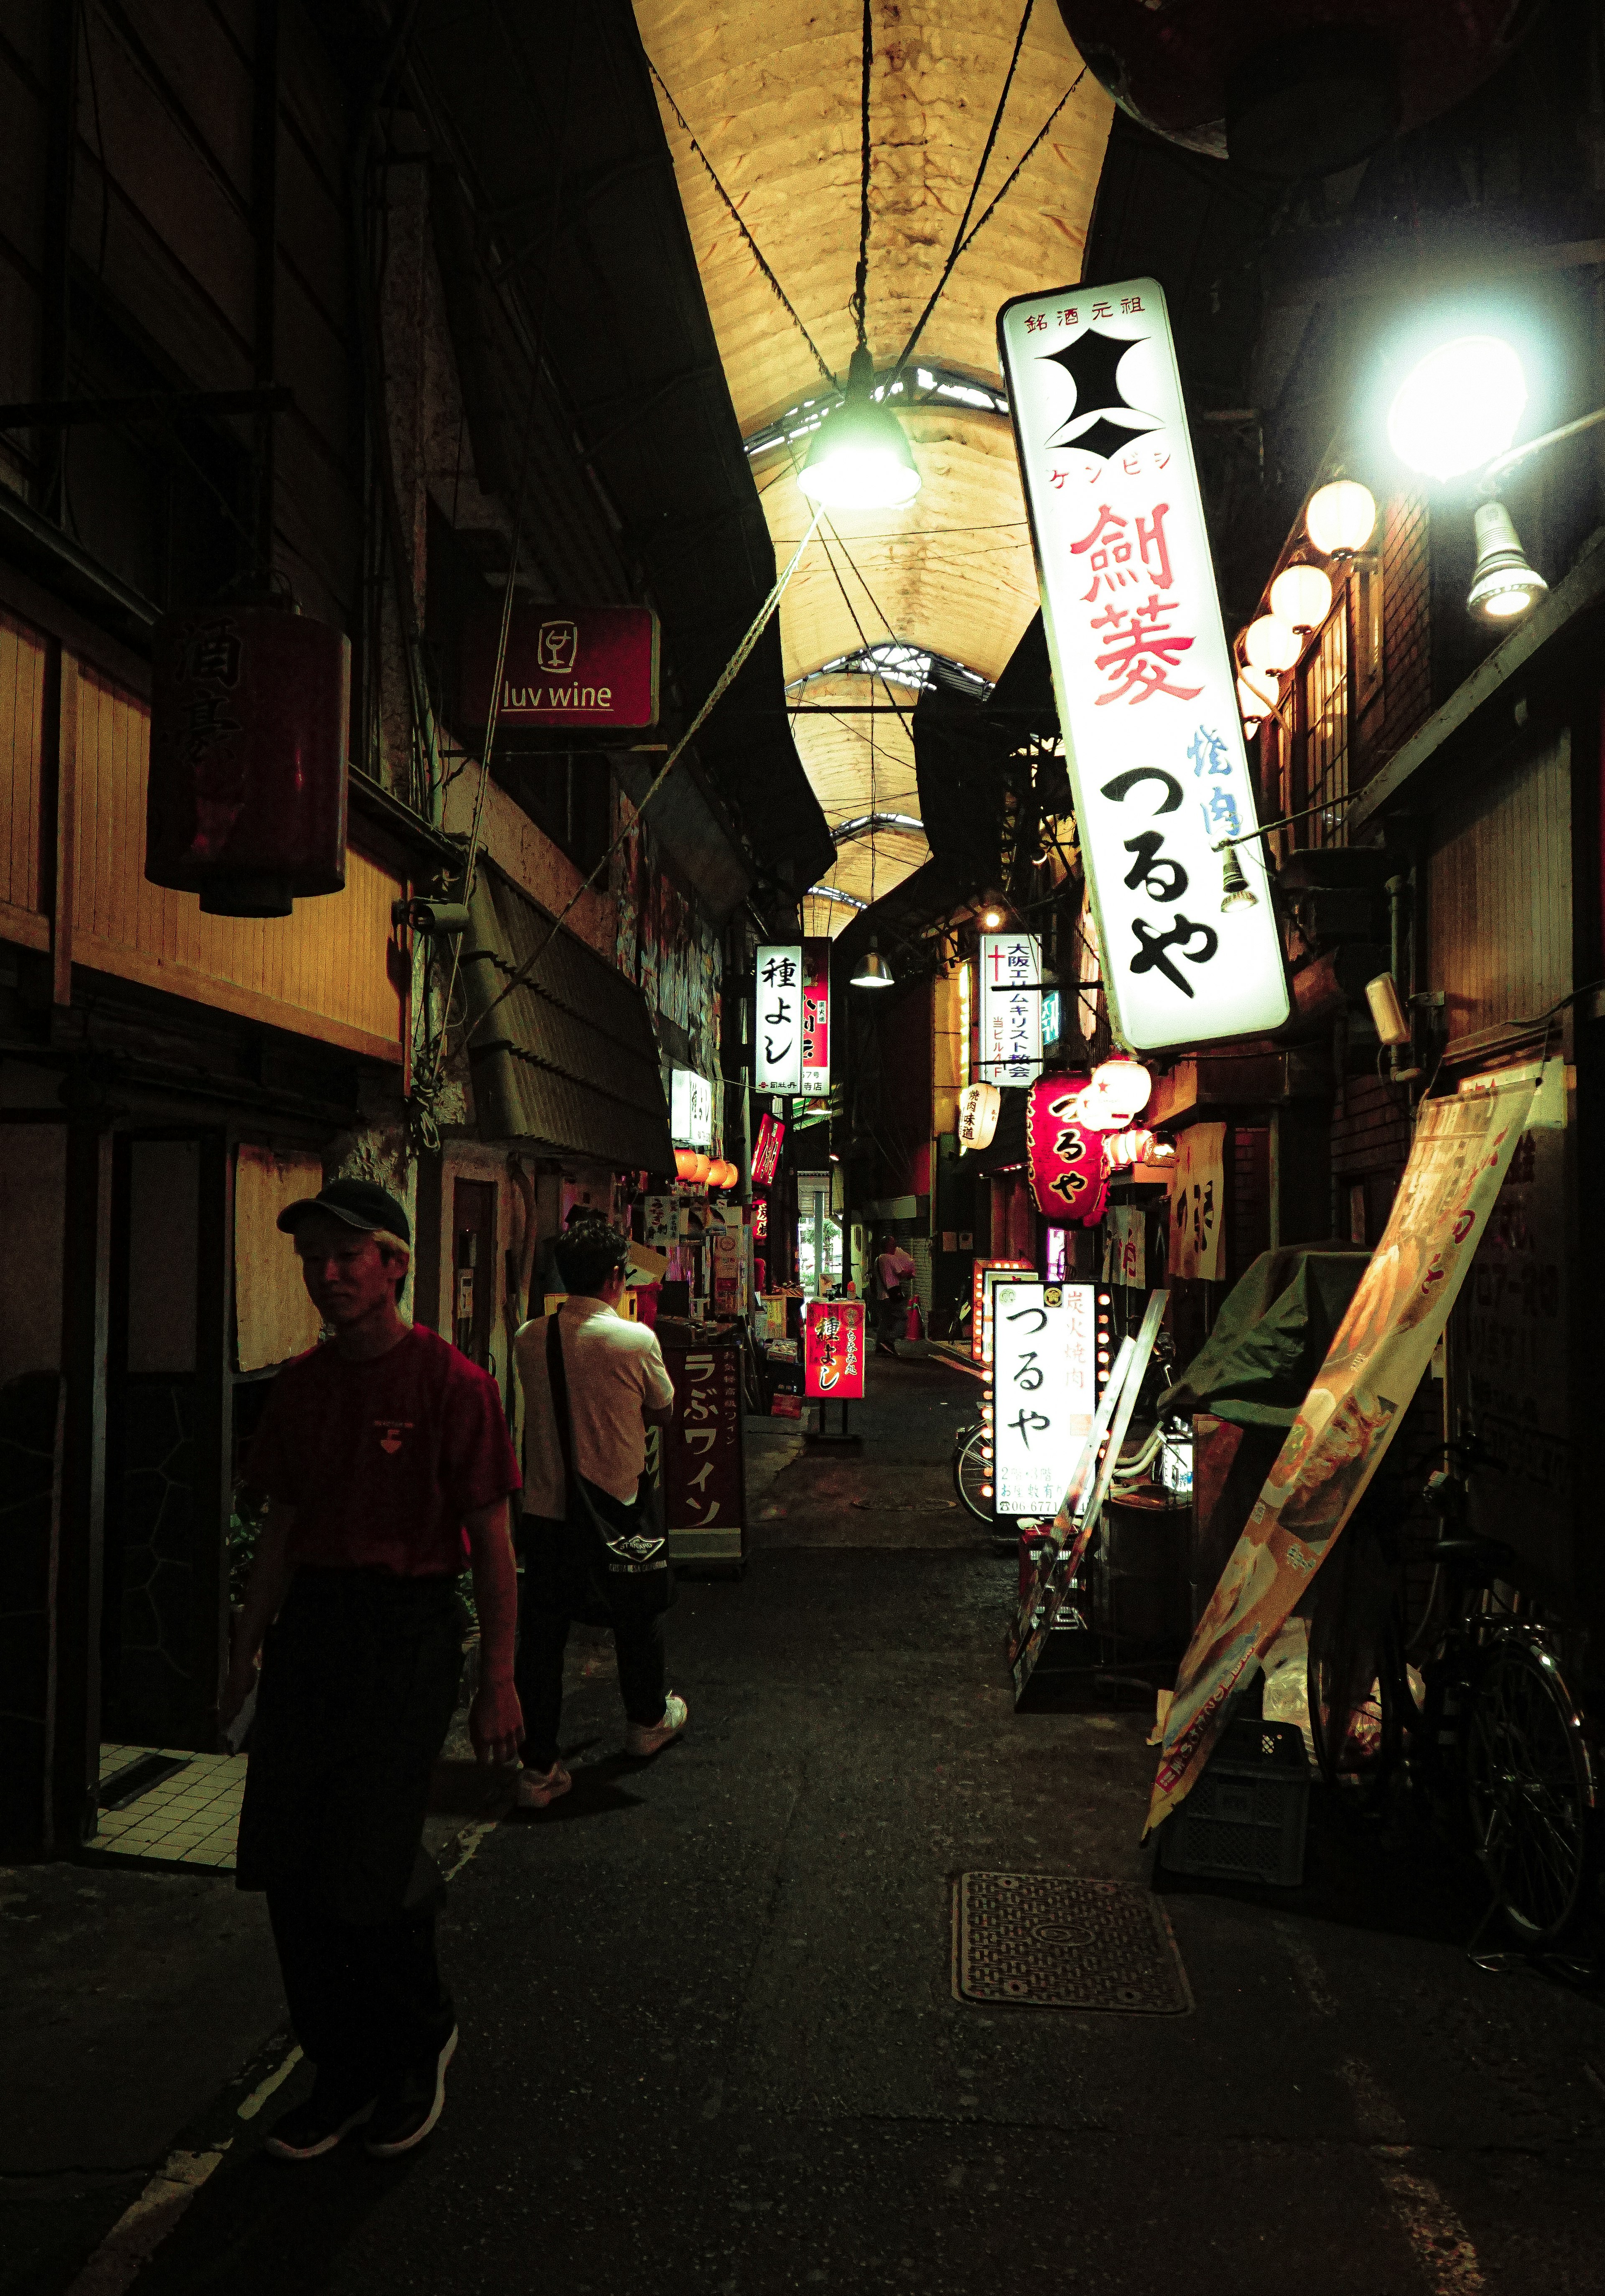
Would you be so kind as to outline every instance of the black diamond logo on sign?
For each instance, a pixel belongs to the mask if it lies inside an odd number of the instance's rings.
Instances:
[[[1107,460],[1155,424],[1154,418],[1131,405],[1119,387],[1118,372],[1122,360],[1136,345],[1132,340],[1108,337],[1090,329],[1070,343],[1045,357],[1061,366],[1074,385],[1077,398],[1071,417],[1048,445],[1077,449]],[[1134,418],[1126,426],[1108,419],[1112,414]],[[1072,437],[1071,430],[1080,422],[1086,426]]]

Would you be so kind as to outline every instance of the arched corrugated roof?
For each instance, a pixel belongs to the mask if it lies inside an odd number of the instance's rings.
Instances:
[[[1037,592],[1012,441],[1002,404],[994,332],[996,309],[1011,296],[1077,281],[1112,105],[1081,64],[1052,0],[1035,5],[971,221],[1005,194],[954,271],[921,338],[899,397],[923,487],[905,510],[832,517],[793,578],[780,615],[788,684],[891,638],[996,680],[1037,606]],[[642,42],[659,79],[663,119],[719,349],[769,526],[783,563],[808,522],[795,478],[816,404],[831,393],[803,329],[831,373],[844,379],[856,336],[850,309],[859,221],[861,9],[857,0],[635,0]],[[1021,21],[1025,0],[874,0],[867,338],[882,374],[893,367],[938,279],[973,185]],[[918,815],[895,791],[913,782],[912,746],[888,711],[875,718],[799,716],[793,726],[806,768],[831,824],[888,810]],[[888,890],[925,857],[920,834],[897,825],[844,843],[828,882],[859,898]],[[846,674],[807,687],[807,701],[885,701],[887,690],[868,675]],[[790,318],[753,252],[753,242],[798,316]],[[738,229],[715,176],[751,237]],[[812,903],[822,922],[837,905]]]

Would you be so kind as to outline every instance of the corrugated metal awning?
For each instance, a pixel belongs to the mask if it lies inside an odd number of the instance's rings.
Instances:
[[[471,923],[463,948],[462,972],[471,1023],[469,1051],[479,1130],[487,1138],[521,1140],[547,1153],[577,1155],[603,1164],[667,1174],[675,1166],[657,1045],[642,991],[569,931],[553,928],[552,916],[490,864],[481,861],[471,904]],[[498,1004],[497,996],[539,950],[527,979]]]

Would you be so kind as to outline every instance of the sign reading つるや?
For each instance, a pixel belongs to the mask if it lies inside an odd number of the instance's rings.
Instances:
[[[1093,1285],[1003,1280],[995,1286],[992,1388],[996,1512],[999,1517],[1054,1514],[1091,1431],[1096,1406],[1096,1325]]]
[[[1257,816],[1164,293],[1152,279],[1094,289],[1073,288],[1013,299],[998,315],[999,342],[1037,559],[1044,624],[1112,1019],[1126,1042],[1142,1051],[1263,1034],[1282,1025],[1290,1010],[1282,953],[1259,842],[1235,849],[1255,901],[1223,911],[1221,840],[1254,830]]]

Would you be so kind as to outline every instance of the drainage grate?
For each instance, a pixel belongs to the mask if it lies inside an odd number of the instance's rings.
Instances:
[[[117,1773],[102,1785],[98,1796],[98,1808],[108,1811],[122,1809],[159,1784],[189,1767],[187,1759],[151,1753]]]
[[[1194,2007],[1189,1984],[1164,1910],[1148,1890],[1112,1882],[1028,1874],[968,1873],[957,1878],[954,1899],[953,1987],[955,1998],[973,2003],[1014,2004],[1159,2014],[1185,2013]]]

